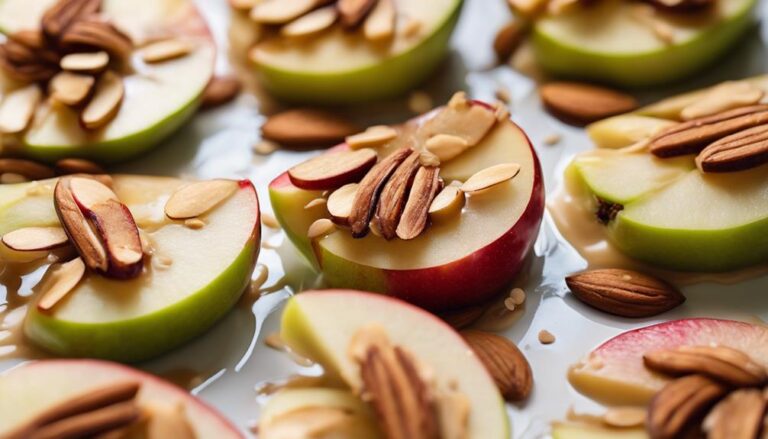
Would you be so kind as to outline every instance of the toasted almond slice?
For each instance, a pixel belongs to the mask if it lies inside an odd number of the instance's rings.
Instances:
[[[0,132],[7,134],[15,134],[24,131],[29,125],[42,96],[40,88],[37,85],[33,84],[13,91],[6,95],[0,104]]]
[[[292,183],[299,188],[310,190],[322,190],[338,188],[346,184],[360,181],[377,162],[377,152],[368,148],[352,151],[344,151],[319,155],[289,169],[288,174]]]
[[[311,240],[324,236],[334,231],[336,228],[335,224],[330,220],[325,218],[321,218],[312,223],[308,229],[307,234],[308,238]]]
[[[289,146],[318,148],[316,147],[331,145],[343,141],[346,136],[356,133],[360,130],[356,125],[335,113],[307,108],[299,108],[278,113],[268,117],[262,128],[262,133],[264,138]],[[296,127],[302,127],[298,131]]]
[[[313,209],[317,207],[324,206],[327,204],[327,200],[324,198],[316,198],[307,203],[304,207],[305,210],[309,210]]]
[[[382,237],[388,240],[394,239],[397,235],[396,230],[407,199],[409,190],[416,173],[420,169],[419,157],[419,153],[414,151],[397,168],[387,182],[382,190],[378,203],[376,213],[372,223],[375,224]]]
[[[339,0],[337,6],[341,19],[342,26],[349,28],[355,27],[362,22],[375,5],[377,0]]]
[[[62,225],[77,251],[85,263],[90,269],[106,273],[109,263],[104,246],[85,217],[74,197],[70,188],[71,177],[64,177],[58,180],[54,190],[54,207]]]
[[[338,225],[347,226],[349,225],[349,218],[354,204],[354,200],[358,189],[358,183],[352,183],[344,186],[331,193],[327,201],[327,208],[331,216],[331,220]]]
[[[421,151],[419,158],[420,164],[423,166],[439,166],[441,163],[440,159],[434,154],[428,151]]]
[[[520,172],[521,166],[516,163],[505,163],[503,164],[495,165],[480,171],[471,176],[461,187],[462,191],[469,193],[480,191],[491,187],[512,179]]]
[[[603,416],[602,419],[605,424],[612,427],[623,428],[630,428],[643,426],[647,415],[646,410],[642,408],[628,406],[626,407],[610,407]]]
[[[265,0],[257,3],[250,12],[250,18],[259,23],[272,24],[280,24],[287,23],[303,15],[319,5],[327,3],[327,1],[321,0]]]
[[[0,174],[0,184],[11,184],[24,183],[30,180],[24,176],[20,174],[7,172]]]
[[[55,174],[51,168],[45,165],[30,160],[6,158],[0,158],[0,174],[12,173],[21,175],[30,180],[39,180],[53,177]]]
[[[396,231],[398,238],[405,240],[414,239],[422,233],[426,227],[428,218],[428,210],[439,188],[439,169],[432,167],[420,167],[414,179],[413,184]]]
[[[109,54],[103,50],[98,52],[84,53],[76,53],[65,55],[60,61],[60,66],[62,70],[78,73],[99,74],[106,68],[110,61]]]
[[[107,71],[101,77],[97,83],[93,97],[81,114],[81,123],[86,129],[93,130],[101,128],[111,121],[118,113],[125,92],[122,80],[115,72]]]
[[[108,187],[104,184],[96,180],[89,178],[72,176],[69,181],[71,191],[77,202],[82,206],[89,209],[99,203],[105,202],[109,200],[118,200],[117,195]]]
[[[189,54],[194,48],[190,42],[175,38],[154,42],[142,48],[140,53],[144,62],[147,63],[157,63],[172,60]]]
[[[387,40],[393,37],[395,32],[395,25],[396,15],[395,6],[392,0],[378,0],[377,4],[366,19],[363,26],[363,32],[366,39],[373,41],[380,41]]]
[[[106,172],[100,165],[88,160],[76,158],[65,158],[56,162],[55,167],[56,171],[59,175],[78,174],[106,174]]]
[[[17,251],[35,251],[46,250],[62,246],[68,242],[68,238],[64,230],[60,227],[26,227],[9,232],[2,236],[2,242],[8,247]]]
[[[709,116],[739,107],[753,105],[759,103],[765,93],[759,88],[751,83],[743,81],[729,81],[718,85],[708,90],[702,98],[685,107],[681,112],[681,116],[683,120],[689,120]]]
[[[288,37],[298,37],[311,35],[319,32],[331,27],[338,17],[338,13],[336,7],[332,5],[326,7],[320,8],[300,17],[281,28],[281,34]]]
[[[49,84],[49,93],[52,99],[69,106],[75,106],[79,105],[85,101],[89,95],[95,83],[95,79],[91,76],[68,72],[61,72],[52,78]]]
[[[352,149],[369,148],[374,148],[383,145],[397,137],[398,133],[394,128],[382,125],[378,125],[367,128],[364,132],[349,136],[346,137],[346,142]]]
[[[443,134],[456,136],[465,140],[470,147],[479,143],[497,122],[495,109],[468,100],[465,93],[459,92],[454,95],[447,106],[442,108],[419,129],[419,134],[427,139],[436,135]]]
[[[149,417],[147,430],[149,439],[173,438],[176,439],[195,439],[196,435],[191,426],[183,403],[178,403],[173,406],[161,405],[153,405],[148,407]]]
[[[238,11],[249,12],[256,4],[260,2],[260,0],[228,0],[229,5],[234,9]]]
[[[231,180],[217,179],[191,183],[182,187],[173,193],[166,203],[164,210],[166,215],[172,219],[185,219],[197,217],[205,214],[225,200],[229,198],[239,187],[238,182]]]
[[[37,304],[37,308],[42,312],[48,312],[67,295],[70,291],[74,289],[83,277],[85,273],[85,264],[81,258],[77,258],[62,264],[55,264],[50,266],[41,284],[39,293],[41,297]]]
[[[458,136],[446,134],[438,134],[431,137],[426,141],[425,146],[426,149],[433,154],[438,157],[441,162],[446,162],[458,156],[470,147],[470,146],[466,140]]]
[[[429,208],[429,215],[434,220],[439,220],[448,218],[453,216],[460,212],[465,203],[465,193],[458,187],[450,185],[443,188],[443,189],[435,198]]]

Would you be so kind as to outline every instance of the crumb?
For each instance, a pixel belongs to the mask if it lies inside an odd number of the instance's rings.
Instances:
[[[280,147],[276,143],[267,140],[263,140],[255,144],[254,144],[252,148],[253,152],[259,155],[269,155],[275,151]]]
[[[274,229],[278,229],[281,227],[275,218],[275,217],[268,213],[261,213],[261,218],[262,224],[270,228]]]
[[[546,330],[541,330],[538,335],[539,342],[542,344],[546,345],[554,343],[556,339],[554,335],[548,331]]]
[[[511,96],[508,88],[502,86],[498,88],[497,88],[495,92],[495,97],[500,101],[506,104],[509,104],[511,100]]]
[[[504,304],[507,310],[511,312],[515,311],[517,304],[515,304],[511,297],[509,297],[504,300]]]
[[[524,290],[520,288],[514,288],[510,293],[510,297],[509,297],[514,305],[518,306],[524,303],[526,299],[526,294]]]
[[[184,221],[185,228],[186,227],[195,230],[201,229],[205,226],[205,222],[197,218],[192,218]]]
[[[552,146],[557,144],[562,140],[562,136],[561,135],[556,133],[552,133],[544,138],[544,143],[549,146]]]

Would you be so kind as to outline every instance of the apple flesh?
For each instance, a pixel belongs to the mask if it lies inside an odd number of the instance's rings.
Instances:
[[[648,434],[642,429],[636,428],[622,429],[602,427],[594,425],[568,424],[563,423],[556,423],[552,429],[552,435],[553,439],[648,439]]]
[[[570,382],[578,391],[599,402],[614,405],[645,405],[668,382],[668,378],[651,371],[644,366],[642,355],[652,350],[671,349],[682,346],[694,346],[719,345],[729,347],[748,353],[755,362],[768,367],[768,353],[764,348],[768,340],[768,327],[738,321],[703,318],[695,318],[671,321],[634,330],[623,333],[609,340],[594,350],[579,364],[571,368],[569,375]]]
[[[199,229],[186,228],[182,222],[168,220],[163,211],[164,203],[173,192],[185,183],[181,180],[158,177],[114,176],[113,190],[130,210],[138,226],[148,237],[154,250],[142,274],[131,280],[110,279],[91,272],[48,314],[30,305],[23,330],[32,342],[59,355],[103,358],[134,362],[157,356],[191,339],[207,330],[234,305],[248,284],[259,251],[260,223],[258,200],[254,187],[247,181],[241,181],[235,194],[200,218],[206,225]],[[54,226],[59,224],[52,202],[53,180],[0,187],[0,235],[25,226]]]
[[[465,181],[476,172],[500,163],[517,163],[521,165],[520,173],[512,180],[481,193],[468,196],[461,214],[433,223],[424,233],[412,240],[386,240],[373,234],[357,240],[346,229],[312,241],[307,236],[307,230],[313,222],[326,216],[322,210],[305,210],[304,205],[321,196],[321,192],[302,190],[292,184],[286,172],[270,183],[270,196],[275,213],[287,235],[305,257],[321,272],[328,286],[386,293],[430,309],[458,308],[484,302],[512,281],[536,239],[543,213],[544,190],[539,161],[525,133],[509,120],[499,122],[478,144],[454,159],[441,165],[440,176],[448,183],[454,180]],[[400,127],[401,133],[414,129],[424,119],[416,119]],[[399,147],[396,141],[378,154],[383,158]]]
[[[544,69],[559,75],[602,81],[624,86],[649,86],[673,81],[692,74],[712,62],[730,48],[746,31],[755,20],[757,0],[722,0],[713,3],[715,11],[679,13],[656,11],[654,16],[671,31],[672,44],[655,35],[654,26],[637,19],[636,4],[623,1],[606,1],[585,7],[581,5],[557,15],[546,15],[535,23],[533,31],[533,45],[536,59]]]
[[[435,385],[441,388],[455,382],[455,389],[469,399],[470,410],[467,437],[493,439],[508,438],[510,433],[503,400],[491,377],[463,339],[449,326],[431,314],[398,300],[379,295],[349,290],[328,290],[324,291],[309,291],[293,297],[287,304],[282,318],[281,335],[284,341],[297,352],[322,364],[329,375],[345,383],[353,389],[361,389],[362,383],[357,364],[349,354],[350,341],[359,329],[375,323],[383,328],[394,345],[400,346],[414,355],[431,370]]]
[[[194,114],[201,102],[203,92],[213,75],[215,56],[215,45],[207,25],[191,0],[138,0],[129,4],[116,0],[108,0],[103,3],[102,12],[138,44],[149,39],[159,30],[166,29],[176,36],[192,43],[195,49],[186,56],[158,63],[146,64],[137,55],[131,58],[133,72],[123,77],[126,96],[116,116],[105,128],[95,131],[86,131],[80,127],[77,111],[61,105],[41,105],[30,128],[21,136],[18,153],[41,160],[51,162],[68,157],[81,157],[103,162],[117,162],[133,157],[156,145],[176,130]],[[31,3],[26,0],[3,0],[0,4],[0,29],[6,33],[39,27],[40,17],[55,0],[42,0]],[[0,78],[0,88],[4,93],[19,86],[6,78]]]
[[[236,53],[248,53],[255,66],[261,84],[279,98],[290,101],[322,104],[347,103],[376,100],[399,95],[423,82],[435,69],[446,53],[450,37],[459,17],[463,0],[434,0],[430,2],[396,1],[399,19],[397,25],[398,31],[390,42],[369,42],[360,31],[347,31],[336,25],[328,31],[306,38],[275,37],[259,42],[251,49],[252,42],[233,37],[233,47]],[[232,34],[250,33],[253,22],[241,17],[233,21]],[[411,37],[401,30],[408,25],[408,20],[415,20],[419,27]]]
[[[123,383],[129,381],[137,381],[141,386],[135,401],[140,405],[158,405],[174,407],[178,404],[182,405],[186,414],[187,421],[198,438],[244,439],[244,435],[239,432],[237,428],[214,409],[191,395],[184,390],[147,373],[117,364],[95,360],[44,360],[24,364],[0,375],[0,392],[3,396],[0,400],[0,436],[4,436],[13,430],[46,407],[51,407],[94,389],[103,388],[111,383]]]

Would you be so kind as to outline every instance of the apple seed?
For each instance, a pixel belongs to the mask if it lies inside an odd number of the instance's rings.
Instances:
[[[166,203],[164,208],[166,217],[177,220],[193,218],[203,215],[231,196],[239,187],[237,182],[232,180],[218,179],[190,183],[180,188],[173,193]]]
[[[506,163],[495,165],[480,171],[471,176],[461,187],[462,191],[468,193],[472,193],[480,191],[502,183],[511,180],[519,174],[521,167],[518,163]]]
[[[62,246],[68,243],[69,240],[64,230],[60,227],[26,227],[9,232],[2,236],[2,242],[8,247],[13,250],[20,251],[35,251],[46,250]]]

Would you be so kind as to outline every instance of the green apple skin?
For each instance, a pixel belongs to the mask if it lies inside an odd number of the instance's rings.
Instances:
[[[311,73],[281,69],[267,64],[256,63],[256,68],[258,79],[268,91],[280,99],[288,102],[320,104],[346,104],[380,100],[401,95],[422,83],[433,73],[446,54],[451,35],[460,15],[463,0],[457,0],[454,11],[448,16],[444,23],[422,42],[405,52],[381,62],[354,70],[325,73]]]
[[[533,46],[537,62],[547,71],[560,76],[592,80],[630,87],[644,87],[668,83],[687,77],[713,62],[731,47],[748,29],[756,20],[757,0],[751,0],[740,12],[727,21],[709,28],[690,40],[680,44],[675,44],[660,50],[643,53],[624,54],[592,51],[586,48],[569,44],[569,42],[556,39],[535,26],[533,33]]]

